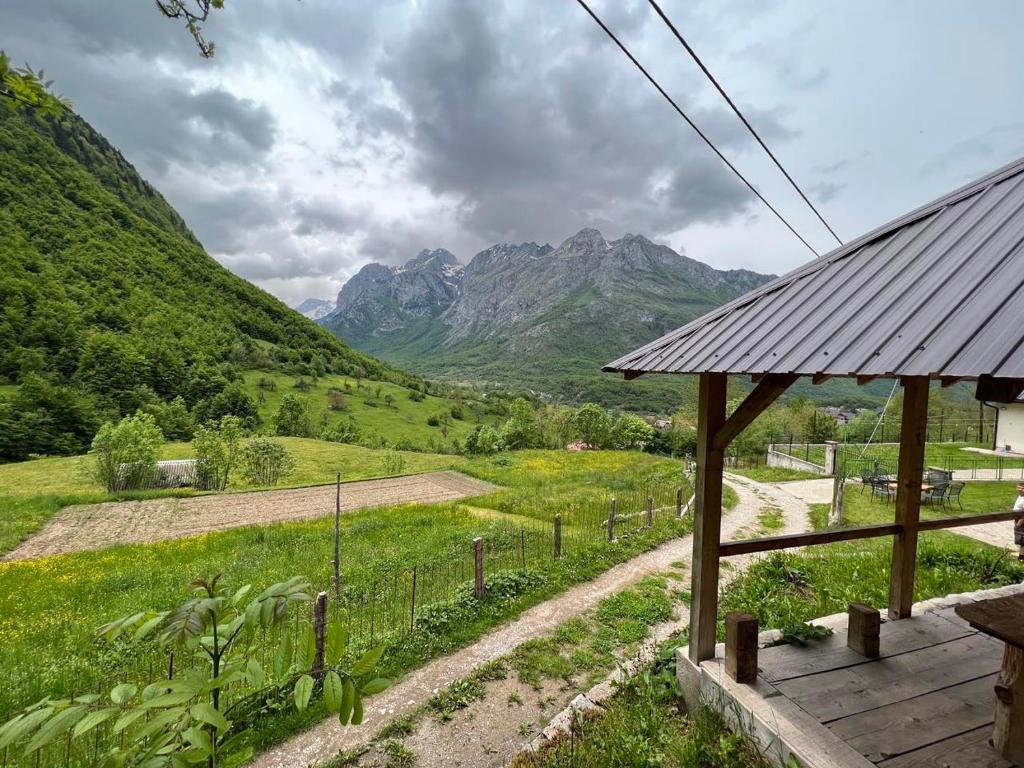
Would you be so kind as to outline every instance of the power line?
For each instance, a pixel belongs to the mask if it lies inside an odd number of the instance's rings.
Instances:
[[[579,4],[634,65],[719,158],[743,183],[787,228],[801,243],[817,257],[818,253],[779,212],[723,154],[708,137],[679,106],[657,81],[632,54],[629,50],[595,13],[584,0],[575,0]]]
[[[823,216],[787,171],[710,71],[655,0],[648,0],[649,3],[713,85],[751,134],[757,141],[796,191],[838,243],[841,247],[844,243],[828,223]]]

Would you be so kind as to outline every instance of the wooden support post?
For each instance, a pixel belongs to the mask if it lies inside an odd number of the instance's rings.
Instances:
[[[607,524],[607,538],[610,543],[614,538],[614,528],[616,513],[617,502],[615,497],[612,497],[609,506],[609,512]]]
[[[683,511],[683,491],[682,487],[678,487],[676,493],[676,517],[681,519]]]
[[[646,527],[649,528],[653,527],[654,517],[654,504],[653,497],[647,495],[646,504]]]
[[[480,600],[484,595],[484,574],[483,551],[483,540],[480,536],[473,540],[474,554],[474,588],[475,596]]]
[[[705,373],[699,377],[696,486],[691,575],[691,605],[689,658],[696,664],[714,657],[720,556],[724,447],[716,447],[713,441],[726,422],[726,400],[727,374]]]
[[[895,521],[902,529],[894,538],[890,579],[890,600],[888,614],[890,619],[902,619],[911,616],[917,551],[922,478],[923,474],[928,403],[928,377],[903,377],[904,399],[900,435],[899,461],[898,465]]]
[[[848,620],[847,647],[865,657],[872,658],[879,656],[880,650],[880,632],[881,618],[878,610],[859,603],[851,603],[848,609]]]
[[[327,592],[322,591],[317,594],[314,605],[314,619],[313,623],[315,642],[315,650],[311,673],[314,678],[322,675],[324,671],[325,652],[327,629]]]
[[[554,555],[555,559],[559,559],[561,557],[562,549],[562,517],[560,513],[555,515],[554,522]]]
[[[1024,651],[1008,643],[1005,646],[1001,672],[995,690],[996,698],[993,737],[993,745],[998,753],[1015,765],[1024,765]]]
[[[414,630],[415,624],[416,603],[417,591],[417,566],[413,566],[412,571],[411,596],[410,621],[410,631]]]
[[[758,623],[757,618],[747,613],[731,612],[725,616],[726,639],[725,646],[725,672],[736,682],[746,684],[755,682],[757,674],[758,638]]]
[[[333,577],[332,581],[336,597],[340,598],[341,587],[340,566],[340,506],[341,484],[341,473],[338,471],[336,481],[336,503],[334,527],[334,547],[333,570]]]

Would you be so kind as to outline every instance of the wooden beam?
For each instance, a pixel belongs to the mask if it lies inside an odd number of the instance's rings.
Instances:
[[[942,388],[947,388],[952,386],[958,383],[964,379],[960,377],[945,376],[940,378]]]
[[[790,386],[800,377],[794,374],[770,374],[765,376],[737,408],[715,435],[713,445],[716,450],[724,451],[733,440],[762,413]]]
[[[812,384],[817,385],[821,384],[833,378],[833,376],[829,374],[823,374],[819,373],[812,376]]]
[[[935,519],[923,520],[918,523],[918,529],[922,531],[943,529],[997,522],[1001,522],[1013,520],[1020,516],[1020,512],[1008,511],[962,516],[958,516]]]
[[[882,377],[874,375],[857,375],[856,380],[857,384],[862,386]]]
[[[758,619],[752,615],[740,612],[728,612],[725,618],[726,637],[725,644],[725,671],[736,683],[751,684],[756,681],[758,670],[757,662],[758,654]]]
[[[643,371],[623,371],[623,379],[627,381],[636,379],[643,375]]]
[[[720,555],[726,557],[791,548],[825,544],[837,542],[881,537],[897,534],[901,528],[894,523],[845,528],[841,528],[805,533],[729,541],[720,545]]]
[[[988,401],[1000,403],[1011,403],[1018,399],[1024,391],[1024,379],[1004,378],[984,375],[979,377],[976,389],[976,399],[980,401]]]
[[[922,479],[927,425],[929,378],[924,376],[902,378],[904,394],[897,477],[896,514],[895,521],[902,529],[894,536],[890,577],[890,600],[888,613],[891,620],[911,617],[918,539]]]
[[[848,608],[847,639],[847,647],[865,657],[872,658],[879,656],[880,646],[880,614],[878,610],[869,606],[858,603],[851,603]]]
[[[691,563],[691,601],[689,658],[696,664],[714,657],[715,652],[721,531],[722,491],[724,452],[714,446],[714,438],[725,424],[727,375],[720,373],[704,373],[699,375],[697,445],[697,465],[695,481],[695,498],[696,506],[693,535],[693,555]]]

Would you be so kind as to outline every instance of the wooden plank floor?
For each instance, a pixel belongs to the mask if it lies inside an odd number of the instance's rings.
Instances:
[[[1001,664],[1002,644],[972,630],[948,608],[901,621],[881,625],[881,658],[868,660],[847,649],[845,631],[837,631],[831,637],[805,647],[782,645],[761,650],[759,657],[760,677],[870,762],[883,768],[1007,768],[1010,764],[1000,758],[988,744],[993,720],[994,702],[993,687]]]

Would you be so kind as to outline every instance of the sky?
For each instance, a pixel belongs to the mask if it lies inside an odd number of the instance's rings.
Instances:
[[[371,260],[400,265],[424,248],[447,248],[463,261],[496,242],[560,242],[584,227],[597,227],[609,239],[636,232],[713,266],[782,274],[814,257],[714,156],[572,0],[228,0],[203,28],[217,53],[203,60],[183,25],[164,18],[145,0],[4,0],[0,7],[0,46],[15,61],[41,68],[84,118],[105,135],[178,210],[211,254],[233,271],[293,305],[308,297],[333,298],[346,279]],[[850,239],[1024,154],[1024,68],[1019,65],[1019,30],[1024,27],[1024,4],[1015,2],[739,0],[663,0],[662,7],[843,239]],[[644,0],[594,0],[591,4],[684,109],[771,202],[822,253],[836,244],[779,174]]]

